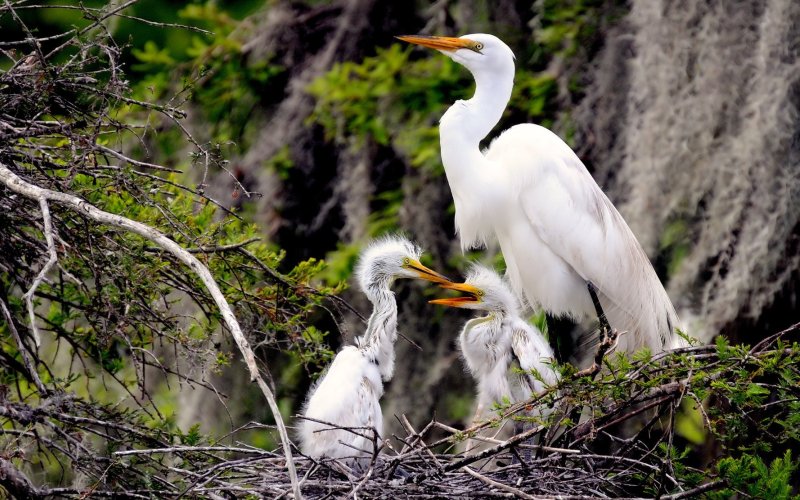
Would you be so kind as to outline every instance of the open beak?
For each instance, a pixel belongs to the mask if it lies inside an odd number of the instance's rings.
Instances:
[[[437,50],[449,52],[464,48],[469,48],[473,42],[469,40],[460,38],[448,37],[417,35],[404,35],[395,37],[409,43],[418,45]]]
[[[447,283],[439,285],[442,288],[459,291],[468,294],[463,296],[430,300],[429,303],[453,307],[463,307],[467,304],[476,303],[480,302],[480,289],[466,283]]]
[[[448,278],[432,270],[415,260],[410,260],[412,261],[406,266],[417,273],[417,278],[437,283],[444,285],[452,283]]]

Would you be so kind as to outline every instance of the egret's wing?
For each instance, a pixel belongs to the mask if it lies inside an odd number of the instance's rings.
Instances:
[[[504,337],[498,325],[480,318],[467,322],[459,338],[460,348],[468,369],[477,383],[479,405],[483,405],[488,410],[493,403],[499,403],[512,396],[507,375],[507,368],[510,361],[507,345],[503,345]]]
[[[649,260],[630,229],[616,209],[596,184],[578,158],[573,156],[560,158],[561,164],[543,178],[542,187],[551,195],[545,199],[533,192],[523,194],[521,201],[526,214],[542,240],[568,263],[583,280],[592,282],[606,300],[600,300],[613,327],[626,331],[635,338],[635,345],[663,346],[671,332],[675,316],[674,309]],[[546,221],[560,220],[557,226]]]
[[[519,179],[518,200],[534,232],[555,254],[559,256],[585,281],[592,281],[600,292],[602,306],[612,326],[633,336],[635,346],[663,347],[677,320],[675,311],[648,258],[625,221],[596,183],[574,152],[554,134],[541,127],[531,126],[516,126],[498,139],[498,153],[492,159],[493,145],[488,156],[494,161],[502,162],[514,179]]]
[[[303,410],[303,415],[315,420],[301,420],[298,434],[303,452],[314,457],[324,456],[341,458],[372,453],[372,441],[368,430],[357,430],[356,433],[342,429],[332,429],[331,425],[317,421],[326,422],[343,428],[376,428],[379,434],[382,432],[382,415],[379,401],[383,391],[383,386],[377,366],[365,357],[363,351],[353,346],[346,346],[339,352],[323,377],[311,389]]]
[[[552,349],[538,330],[519,319],[512,327],[512,336],[511,345],[513,355],[522,370],[528,372],[535,370],[540,374],[542,380],[527,372],[524,376],[531,392],[539,392],[547,385],[554,385],[558,380],[558,376],[552,366],[554,355]]]

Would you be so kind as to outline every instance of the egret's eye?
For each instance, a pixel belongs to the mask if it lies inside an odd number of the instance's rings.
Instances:
[[[408,257],[404,257],[402,263],[403,261],[403,266],[409,266],[411,263],[410,259]]]
[[[478,297],[483,297],[485,294],[486,293],[482,290],[478,290],[476,293]]]
[[[479,43],[476,43],[474,47],[476,51],[479,51],[483,49],[484,47],[484,45],[482,43],[478,42]]]

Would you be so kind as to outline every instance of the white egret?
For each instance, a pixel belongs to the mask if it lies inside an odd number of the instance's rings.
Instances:
[[[675,310],[645,253],[625,221],[596,183],[578,157],[564,141],[546,128],[532,124],[516,125],[502,133],[484,153],[478,145],[498,122],[511,96],[515,70],[514,55],[509,47],[494,35],[472,34],[458,38],[427,36],[399,36],[401,40],[440,51],[468,69],[476,81],[475,95],[469,100],[457,100],[440,120],[440,140],[442,160],[455,203],[455,222],[463,249],[482,246],[492,237],[498,241],[507,266],[507,274],[517,295],[531,305],[558,316],[567,316],[577,320],[594,316],[596,312],[591,296],[592,284],[611,327],[620,332],[619,347],[630,352],[646,346],[656,353],[676,342],[673,330],[678,321]]]
[[[356,272],[360,287],[374,306],[364,334],[355,340],[355,345],[345,346],[335,357],[327,372],[309,392],[303,415],[313,420],[303,419],[299,426],[299,437],[303,453],[314,458],[340,458],[351,464],[357,464],[359,459],[371,457],[374,449],[372,428],[378,433],[378,440],[382,432],[383,420],[379,401],[383,393],[383,382],[392,379],[394,368],[394,343],[397,338],[397,307],[395,297],[390,287],[396,278],[415,278],[446,284],[448,279],[419,263],[420,249],[407,240],[397,237],[387,237],[373,243],[362,253]]]
[[[461,297],[433,299],[430,303],[481,311],[488,314],[466,321],[459,338],[460,347],[468,368],[478,385],[478,407],[477,414],[481,416],[496,403],[522,401],[558,382],[559,376],[553,366],[554,353],[541,332],[534,326],[522,319],[517,299],[502,278],[491,269],[474,264],[464,283],[447,283],[439,286],[448,289],[456,290],[467,294]]]

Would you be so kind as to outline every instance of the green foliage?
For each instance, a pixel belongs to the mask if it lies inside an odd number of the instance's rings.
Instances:
[[[445,417],[451,421],[463,421],[468,419],[472,415],[474,399],[469,393],[463,393],[449,392],[444,395],[445,401],[445,406],[449,412]]]
[[[676,415],[675,422],[675,430],[678,435],[694,445],[699,446],[706,442],[708,438],[708,433],[704,425],[703,416],[703,409],[698,406],[687,401],[683,401],[680,412]]]
[[[289,178],[289,174],[294,165],[293,161],[291,159],[288,145],[279,150],[277,154],[270,158],[264,167],[276,173],[280,179],[285,181]]]
[[[529,322],[534,326],[542,333],[544,337],[549,339],[549,333],[547,321],[547,316],[545,312],[539,311],[529,318]]]
[[[681,219],[675,219],[666,225],[662,234],[659,244],[659,249],[662,254],[666,256],[667,264],[667,276],[674,276],[685,258],[688,254],[692,243],[689,238],[688,230],[689,226],[688,221]]]
[[[562,59],[575,57],[581,51],[585,51],[591,45],[603,23],[620,15],[620,10],[613,7],[623,2],[600,0],[540,0],[535,7],[537,24],[534,35],[542,54],[548,54]]]
[[[161,49],[151,40],[147,41],[142,49],[132,48],[133,55],[140,61],[139,64],[132,65],[132,69],[144,73],[151,72],[154,70],[159,70],[165,67],[170,67],[174,66],[176,62],[174,58],[170,55],[170,51],[165,48]]]
[[[448,58],[432,52],[419,59],[412,59],[413,48],[395,44],[387,49],[378,49],[377,56],[365,58],[361,63],[347,62],[339,64],[311,84],[308,90],[318,101],[310,120],[325,129],[329,139],[344,142],[351,138],[356,139],[355,147],[364,147],[364,141],[373,141],[382,145],[390,145],[403,155],[411,165],[441,173],[438,143],[438,119],[455,100],[469,98],[474,85],[468,71]],[[534,121],[546,121],[553,116],[556,82],[551,75],[530,73],[524,67],[517,70],[516,83],[507,113],[525,116]]]
[[[324,283],[330,286],[340,283],[344,283],[354,270],[360,250],[360,246],[356,244],[348,245],[339,244],[338,248],[334,251],[329,253],[325,259],[327,266],[318,276]]]
[[[595,9],[603,2],[598,0],[572,0],[568,1],[550,0],[545,0],[540,3],[538,20],[541,28],[535,31],[536,40],[543,45],[545,51],[565,56],[572,56],[581,47],[583,38],[590,32],[594,30],[594,17]]]
[[[556,80],[552,75],[532,73],[524,69],[519,69],[516,74],[514,89],[508,108],[513,112],[520,112],[531,121],[547,126],[551,125],[557,109],[556,105],[558,89]]]
[[[732,345],[720,338],[716,345],[656,354],[643,352],[630,356],[620,353],[606,357],[603,371],[596,375],[577,376],[576,369],[568,365],[561,366],[561,384],[528,402],[512,405],[505,402],[495,408],[501,415],[560,430],[560,436],[549,445],[574,449],[584,446],[593,453],[612,454],[619,460],[632,460],[642,464],[654,461],[654,468],[642,470],[625,495],[652,497],[675,491],[674,483],[666,482],[657,470],[667,470],[684,489],[691,489],[711,480],[715,484],[704,494],[712,498],[728,498],[736,493],[755,498],[792,498],[800,462],[791,455],[800,445],[797,413],[800,396],[800,344],[778,340],[755,347]],[[720,453],[711,463],[703,463],[703,470],[697,467],[697,453],[707,445],[711,438]],[[626,442],[636,445],[610,446],[605,436],[623,433]],[[522,416],[532,408],[558,410],[533,417]],[[502,423],[496,419],[489,426],[496,427]],[[624,479],[614,478],[615,484],[621,485]]]
[[[151,98],[178,91],[182,99],[187,100],[202,114],[202,121],[212,126],[208,133],[210,142],[223,143],[233,142],[242,150],[246,149],[250,131],[249,124],[254,108],[275,98],[285,69],[266,61],[248,62],[242,51],[242,43],[232,33],[239,23],[213,1],[200,4],[191,4],[177,11],[177,21],[203,27],[211,31],[211,35],[195,33],[186,36],[186,44],[160,46],[152,40],[147,41],[142,48],[133,48],[132,53],[139,63],[131,65],[140,80],[134,89],[135,96]],[[175,75],[183,75],[183,82],[179,88],[175,88],[176,82]]]
[[[317,105],[309,121],[322,125],[329,139],[342,142],[349,138],[356,138],[356,147],[363,147],[366,139],[382,145],[392,145],[415,166],[439,170],[438,134],[436,124],[450,102],[458,98],[464,98],[472,85],[465,71],[455,63],[444,57],[427,57],[413,61],[409,59],[412,49],[395,44],[387,49],[378,49],[377,56],[365,58],[361,63],[347,62],[335,65],[330,71],[313,82],[307,90],[317,99]]]
[[[181,435],[180,438],[181,444],[189,446],[193,446],[198,445],[201,441],[202,436],[200,432],[200,424],[193,424],[187,433]]]
[[[792,458],[790,450],[786,450],[783,456],[775,458],[768,466],[761,457],[746,454],[738,458],[724,458],[720,460],[717,466],[719,478],[725,481],[726,488],[708,495],[712,499],[722,499],[729,498],[736,494],[743,494],[751,498],[787,499],[800,497],[793,494],[791,481],[800,466],[800,462]]]

